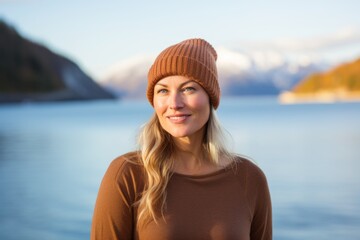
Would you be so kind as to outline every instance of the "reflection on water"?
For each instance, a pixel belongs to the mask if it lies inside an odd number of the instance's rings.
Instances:
[[[135,145],[135,137],[140,125],[148,119],[152,111],[146,102],[113,102],[98,102],[0,106],[0,208],[0,239],[88,239],[93,206],[101,179],[110,161],[118,155],[133,149]],[[261,167],[267,175],[272,196],[274,217],[274,239],[359,239],[360,215],[360,178],[358,172],[360,168],[360,104],[306,105],[280,106],[274,101],[234,100],[225,100],[221,104],[218,114],[225,127],[231,134],[234,141],[234,150],[252,157]]]

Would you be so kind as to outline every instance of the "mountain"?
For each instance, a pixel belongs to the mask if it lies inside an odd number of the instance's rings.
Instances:
[[[301,59],[297,61],[291,61],[279,53],[271,51],[259,51],[255,52],[233,51],[221,47],[217,48],[218,58],[217,64],[220,84],[223,96],[265,95],[276,95],[283,91],[291,89],[297,82],[306,76],[317,71],[326,69],[330,66],[324,62],[316,61],[311,61],[308,59]],[[144,98],[147,81],[147,72],[155,58],[154,56],[138,56],[113,65],[100,82],[104,87],[116,94],[128,98]]]
[[[291,91],[283,93],[280,97],[281,101],[287,103],[291,102],[314,101],[330,102],[339,101],[360,100],[360,57],[359,59],[337,66],[326,72],[315,73],[300,81]]]
[[[53,52],[47,48],[39,44],[33,42],[23,37],[13,28],[9,26],[0,19],[0,102],[44,101],[75,100],[109,99],[113,99],[114,95],[104,89],[96,83],[87,75],[72,61],[64,57]]]

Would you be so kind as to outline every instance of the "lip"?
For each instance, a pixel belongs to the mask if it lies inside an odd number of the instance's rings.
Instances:
[[[175,114],[173,115],[169,115],[165,117],[170,120],[170,122],[177,124],[185,122],[191,115],[189,114]]]

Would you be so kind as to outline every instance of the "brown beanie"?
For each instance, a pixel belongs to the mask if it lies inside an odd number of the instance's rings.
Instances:
[[[219,106],[220,90],[218,80],[217,69],[216,64],[217,54],[214,48],[209,43],[202,39],[189,39],[168,47],[160,53],[151,67],[148,73],[147,97],[152,106],[153,104],[154,87],[157,82],[163,78],[174,75],[182,75],[191,78],[203,87],[209,96],[212,105],[215,109]]]

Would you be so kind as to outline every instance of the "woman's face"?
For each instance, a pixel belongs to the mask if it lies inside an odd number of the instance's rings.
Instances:
[[[196,82],[184,76],[169,76],[158,81],[154,88],[154,97],[153,102],[155,111],[162,127],[170,134],[174,137],[178,138],[187,137],[198,135],[202,136],[204,127],[208,120],[209,119],[210,109],[209,97],[203,88]]]

